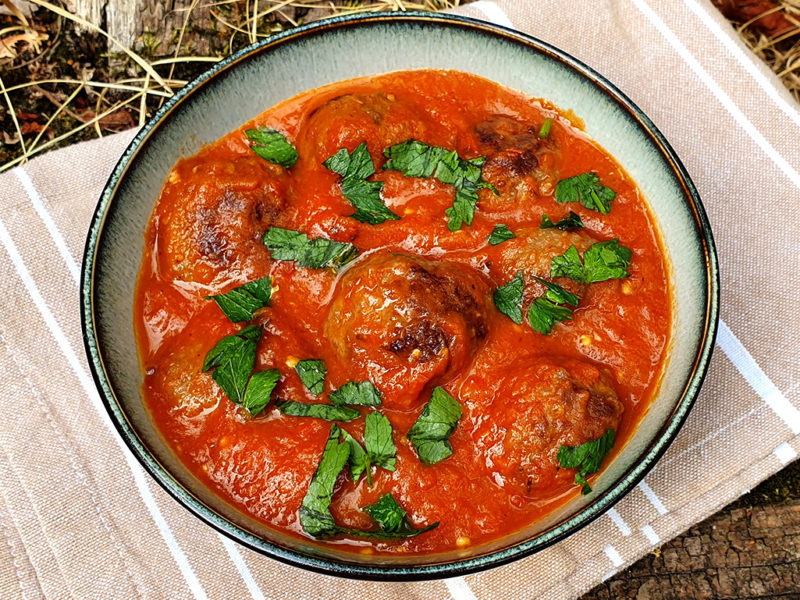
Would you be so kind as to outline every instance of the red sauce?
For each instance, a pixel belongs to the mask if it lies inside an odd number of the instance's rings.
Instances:
[[[292,367],[299,358],[323,359],[328,369],[326,393],[352,380],[370,379],[384,395],[381,410],[393,424],[397,455],[397,471],[373,470],[371,487],[364,478],[354,485],[345,469],[340,476],[330,510],[339,525],[369,529],[375,525],[361,509],[391,490],[416,528],[440,520],[440,527],[407,541],[323,541],[388,553],[434,553],[486,542],[533,523],[577,493],[573,470],[558,469],[555,453],[561,444],[577,445],[598,437],[609,427],[616,429],[616,452],[631,435],[657,389],[669,340],[671,305],[666,263],[655,225],[637,187],[615,160],[582,132],[579,120],[555,107],[474,76],[457,72],[413,71],[344,82],[306,92],[271,109],[173,168],[150,219],[135,301],[136,329],[145,378],[144,397],[156,424],[181,460],[218,495],[273,528],[302,537],[298,511],[329,434],[330,422],[282,415],[272,404],[256,417],[246,416],[201,369],[205,354],[220,338],[240,330],[206,297],[270,274],[277,292],[255,322],[265,325],[255,369],[279,368],[282,378],[273,398],[320,402],[304,388]],[[582,295],[573,320],[559,323],[547,337],[514,322],[495,309],[491,292],[522,270],[526,277],[524,308],[545,290],[529,276],[549,277],[550,259],[574,244],[582,252],[594,242],[615,238],[632,250],[631,277],[578,286],[568,279],[555,281]],[[411,138],[456,150],[461,157],[489,156],[483,174],[502,192],[499,197],[483,189],[473,223],[456,232],[448,231],[444,212],[453,203],[453,188],[431,179],[404,178],[399,172],[381,171],[384,148]],[[403,219],[370,226],[349,218],[354,209],[341,193],[340,178],[320,164],[343,146],[351,151],[365,139],[378,171],[373,179],[385,182],[382,198]],[[354,244],[362,253],[340,273],[298,267],[293,261],[273,261],[260,236],[272,225]],[[450,439],[455,454],[434,466],[423,466],[405,436],[437,384],[461,402],[464,415]],[[608,215],[553,200],[557,180],[592,170],[617,194]],[[300,159],[289,171],[253,154],[243,130],[257,126],[275,127],[296,145]],[[571,209],[580,215],[586,227],[577,233],[538,229],[543,213],[560,220]],[[517,237],[493,247],[485,241],[498,222],[510,227]],[[363,418],[339,425],[362,440]],[[546,117],[554,120],[546,141],[536,135]]]

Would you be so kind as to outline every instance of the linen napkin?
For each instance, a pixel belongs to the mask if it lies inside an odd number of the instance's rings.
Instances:
[[[0,176],[0,264],[4,312],[0,325],[0,396],[5,404],[0,424],[0,598],[195,599],[333,599],[376,598],[480,600],[512,598],[574,598],[726,504],[795,458],[800,447],[800,332],[795,317],[800,284],[800,247],[796,236],[800,173],[800,112],[780,83],[746,48],[707,0],[594,0],[578,4],[565,0],[480,0],[456,12],[519,29],[562,48],[610,78],[651,117],[681,155],[705,202],[717,241],[722,272],[722,318],[717,347],[703,391],[679,437],[645,480],[605,515],[571,537],[531,557],[497,569],[451,580],[415,583],[356,582],[310,573],[260,556],[224,538],[186,512],[148,477],[116,435],[95,391],[83,352],[78,305],[79,264],[89,220],[106,178],[134,132],[129,132],[55,151]]]

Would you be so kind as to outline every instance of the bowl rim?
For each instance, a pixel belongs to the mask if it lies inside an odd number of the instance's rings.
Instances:
[[[106,184],[93,214],[86,240],[82,263],[80,300],[83,341],[93,379],[115,428],[137,460],[157,483],[182,506],[217,531],[255,551],[284,563],[323,574],[369,580],[412,581],[461,576],[506,564],[533,554],[565,538],[602,515],[642,480],[668,448],[685,421],[696,399],[708,368],[716,337],[719,317],[719,271],[717,254],[709,222],[698,193],[686,169],[665,137],[639,107],[611,82],[592,68],[551,44],[509,28],[464,16],[441,13],[400,12],[396,13],[371,13],[336,16],[286,31],[246,47],[216,64],[175,93],[136,134],[117,163]],[[416,566],[393,566],[357,563],[319,557],[288,549],[247,532],[205,504],[175,478],[150,453],[129,421],[107,377],[95,324],[94,303],[95,265],[104,229],[105,220],[120,184],[136,156],[163,122],[199,89],[211,83],[217,76],[243,62],[293,40],[343,28],[352,28],[386,22],[420,23],[464,29],[500,38],[544,55],[578,73],[620,106],[649,138],[669,165],[683,190],[683,197],[694,221],[697,239],[705,260],[706,286],[703,291],[705,309],[703,329],[690,374],[671,413],[637,460],[591,503],[528,540],[478,556]]]

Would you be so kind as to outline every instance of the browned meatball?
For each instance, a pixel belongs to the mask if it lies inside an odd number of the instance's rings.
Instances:
[[[480,151],[486,155],[487,159],[482,172],[483,179],[493,184],[500,193],[499,197],[487,197],[480,207],[484,211],[494,212],[506,210],[510,201],[517,201],[536,196],[548,196],[554,192],[557,175],[552,167],[552,153],[556,150],[551,142],[538,138],[536,127],[510,116],[502,115],[491,115],[476,125],[474,129]]]
[[[560,470],[556,456],[561,445],[576,446],[600,437],[609,429],[617,429],[624,408],[612,386],[610,376],[591,364],[572,359],[560,361],[547,357],[527,357],[516,361],[504,368],[501,375],[488,382],[471,379],[469,389],[462,390],[462,396],[467,402],[482,405],[481,418],[477,420],[473,437],[487,464],[497,474],[496,481],[522,495],[532,497],[546,493],[554,484],[567,483],[573,479],[574,471]]]
[[[339,283],[325,326],[326,336],[339,358],[379,388],[384,395],[384,404],[392,408],[408,408],[423,400],[421,393],[426,386],[441,382],[468,365],[481,340],[486,337],[486,299],[490,291],[487,282],[474,269],[455,263],[430,261],[415,257],[385,253],[379,253],[368,258],[348,271]]]
[[[550,280],[550,269],[552,257],[562,254],[573,244],[581,254],[597,241],[585,232],[565,232],[553,229],[528,228],[517,231],[516,237],[501,244],[501,262],[504,279],[510,279],[518,271],[522,271],[525,282],[531,282],[534,276]],[[582,295],[586,287],[573,280],[565,277],[558,277],[554,281],[572,293]],[[543,292],[543,287],[537,284],[526,286],[525,295],[526,303]]]
[[[411,139],[426,139],[430,131],[440,131],[442,127],[434,122],[421,110],[398,100],[394,95],[383,93],[347,94],[330,100],[312,112],[298,136],[301,156],[313,157],[320,164],[342,148],[353,149],[363,141],[367,141],[368,146],[374,157],[380,156],[386,147]]]
[[[259,269],[268,259],[269,254],[260,240],[264,231],[274,224],[284,207],[286,188],[286,174],[283,168],[252,155],[231,160],[218,159],[180,162],[168,177],[157,207],[158,261],[162,275],[173,279],[209,285],[221,279],[231,280]]]

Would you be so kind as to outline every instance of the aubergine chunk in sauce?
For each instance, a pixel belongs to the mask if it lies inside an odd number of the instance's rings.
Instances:
[[[347,271],[339,283],[325,325],[325,334],[339,360],[362,378],[370,380],[383,393],[383,404],[390,408],[407,408],[426,402],[423,391],[428,387],[444,382],[467,367],[480,344],[487,334],[486,313],[490,288],[483,276],[470,267],[446,261],[431,262],[422,258],[381,252],[367,258]]]
[[[365,140],[374,159],[380,156],[385,148],[411,139],[425,140],[432,132],[439,136],[447,133],[443,126],[432,119],[420,108],[399,100],[394,94],[385,93],[344,94],[327,101],[309,115],[298,136],[298,148],[301,157],[309,157],[321,164],[343,147],[351,151]]]
[[[240,156],[229,160],[216,159],[200,161],[195,158],[180,162],[169,175],[156,208],[158,267],[163,276],[172,280],[211,285],[233,280],[246,280],[265,275],[270,255],[261,241],[262,232],[278,222],[284,209],[288,176],[283,168],[255,156]]]
[[[494,481],[508,490],[526,497],[544,497],[551,493],[553,483],[568,484],[574,479],[574,471],[560,469],[556,454],[562,445],[575,446],[600,438],[608,429],[617,430],[624,408],[612,385],[611,376],[593,365],[579,360],[544,356],[518,358],[494,381],[463,388],[461,396],[468,406],[479,406],[474,422],[473,439],[488,468],[495,473]]]
[[[515,207],[510,201],[518,201],[537,196],[549,196],[554,193],[558,175],[554,168],[554,156],[558,151],[551,140],[538,138],[538,128],[511,116],[495,114],[484,119],[474,127],[474,133],[479,151],[487,157],[482,173],[483,179],[498,188],[499,196],[486,197],[481,204],[481,210],[485,212],[502,212]]]

